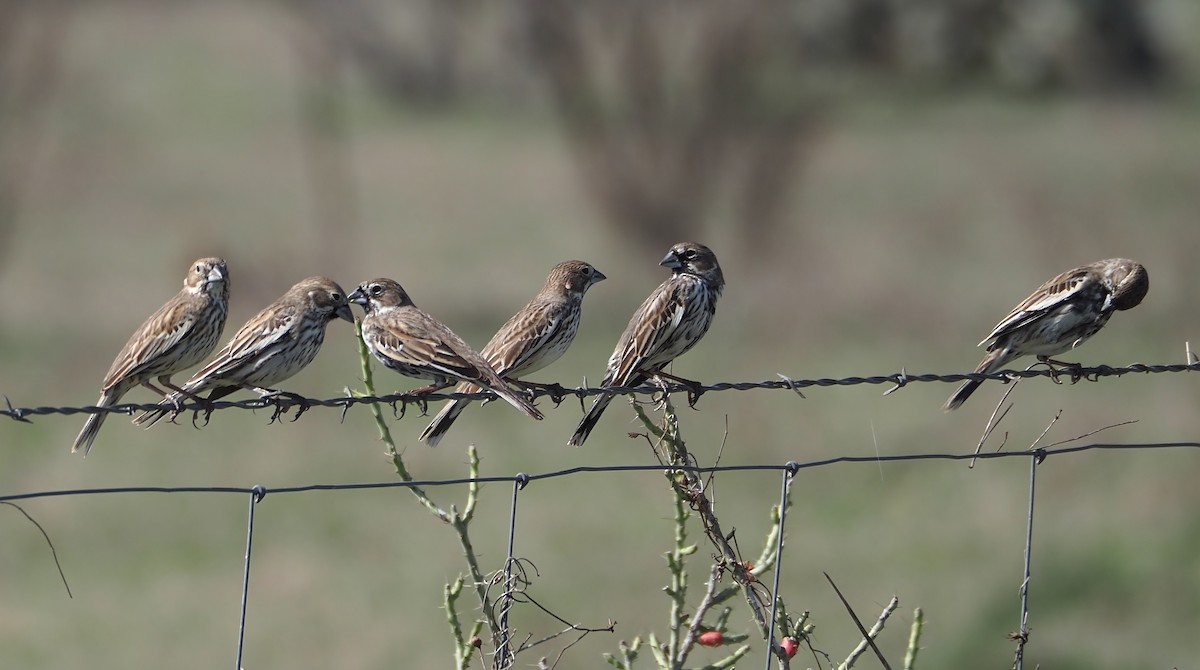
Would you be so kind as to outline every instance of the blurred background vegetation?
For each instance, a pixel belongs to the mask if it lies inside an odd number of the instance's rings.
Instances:
[[[673,2],[283,0],[262,3],[2,1],[0,16],[0,391],[17,406],[90,404],[113,355],[140,321],[176,291],[190,259],[223,254],[232,270],[231,330],[303,276],[327,273],[348,288],[376,275],[397,277],[421,305],[478,346],[537,289],[550,265],[569,258],[588,259],[610,277],[586,298],[584,329],[571,352],[538,377],[573,385],[596,379],[629,314],[664,274],[655,264],[672,242],[693,238],[717,250],[729,282],[713,331],[673,369],[703,382],[971,370],[981,352],[972,347],[1010,307],[1054,273],[1110,255],[1139,259],[1153,277],[1149,298],[1070,358],[1089,363],[1180,362],[1197,326],[1200,180],[1200,7],[1184,0],[772,0]],[[1028,463],[1014,459],[969,469],[953,462],[831,467],[799,474],[785,557],[783,596],[814,614],[817,645],[839,660],[859,636],[820,574],[828,570],[863,617],[899,594],[902,612],[926,609],[921,668],[1003,667],[1010,662],[1020,582]],[[133,495],[42,499],[24,504],[53,537],[75,597],[67,599],[40,534],[14,511],[0,512],[0,665],[38,668],[224,665],[234,655],[246,503],[243,497]],[[1028,662],[1050,669],[1190,666],[1200,606],[1200,498],[1192,452],[1092,453],[1048,460],[1039,474]],[[440,608],[442,585],[461,571],[456,540],[402,491],[268,496],[259,508],[245,667],[447,667],[452,648]],[[268,426],[266,413],[220,412],[204,430],[169,425],[147,432],[110,420],[87,461],[67,454],[81,417],[51,417],[0,426],[0,493],[124,485],[284,485],[393,479],[367,411],[314,410],[295,423]],[[597,667],[620,640],[664,627],[672,502],[660,475],[592,475],[537,483],[522,493],[516,551],[538,565],[538,599],[583,626],[618,621],[615,635],[593,635],[567,653],[567,667]],[[958,413],[940,413],[950,385],[915,385],[883,399],[877,386],[707,395],[682,417],[685,437],[704,463],[778,463],[836,456],[971,450],[1003,386],[989,383]],[[479,445],[485,475],[544,471],[577,465],[651,462],[645,443],[625,438],[632,412],[614,406],[584,449],[563,446],[580,414],[571,400],[536,424],[495,405],[470,410],[436,451],[414,441],[425,422],[411,414],[394,427],[418,478],[462,476],[467,443]],[[1062,410],[1046,441],[1065,440],[1123,420],[1138,420],[1091,439],[1138,442],[1196,440],[1198,388],[1189,375],[1153,375],[1066,386],[1025,382],[1002,429],[1009,450],[1027,447]],[[722,520],[753,555],[778,491],[775,475],[737,474],[715,482]],[[349,326],[334,322],[320,358],[286,389],[329,398],[360,382]],[[508,487],[487,487],[475,537],[485,565],[500,568],[507,531]],[[909,615],[894,618],[881,646],[898,660]],[[526,610],[513,623],[537,635],[559,626]],[[385,392],[414,385],[385,371],[376,377]],[[705,551],[694,558],[697,585],[707,572]],[[436,490],[445,505],[463,491]]]

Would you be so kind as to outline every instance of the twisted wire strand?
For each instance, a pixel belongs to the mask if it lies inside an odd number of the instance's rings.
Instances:
[[[583,398],[601,395],[628,395],[638,393],[694,393],[760,390],[790,390],[795,392],[812,387],[821,387],[892,384],[888,394],[913,383],[958,383],[968,380],[993,380],[1006,381],[1046,376],[1058,382],[1065,378],[1073,383],[1080,380],[1097,381],[1101,378],[1135,373],[1156,374],[1200,371],[1200,364],[1134,364],[1120,367],[1107,365],[997,371],[992,373],[909,373],[904,370],[884,375],[805,379],[779,375],[777,379],[689,385],[675,382],[659,385],[591,387],[567,387],[548,385],[527,389],[533,398],[548,397],[558,404],[568,397]],[[389,404],[402,416],[409,406],[417,406],[423,414],[429,404],[451,399],[494,400],[496,395],[489,391],[468,393],[448,392],[396,393],[379,396],[353,395],[331,398],[311,398],[285,392],[278,395],[241,400],[206,403],[185,402],[181,411],[216,411],[228,409],[258,410],[270,407],[283,411],[297,407],[301,413],[312,407],[337,407],[345,411],[354,405],[380,403]],[[109,413],[130,415],[142,411],[162,409],[159,403],[121,403],[109,406],[50,406],[16,407],[4,396],[6,407],[0,409],[0,416],[27,423],[35,416]]]

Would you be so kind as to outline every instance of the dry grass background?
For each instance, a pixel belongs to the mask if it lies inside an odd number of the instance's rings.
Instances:
[[[632,248],[609,236],[585,198],[552,116],[485,105],[435,117],[387,109],[356,85],[351,88],[352,154],[363,223],[339,242],[316,233],[300,154],[296,65],[272,14],[217,5],[148,12],[134,7],[85,11],[73,27],[66,70],[19,228],[0,260],[0,390],[18,406],[91,403],[109,362],[134,325],[175,291],[189,259],[223,253],[233,273],[232,324],[239,323],[304,275],[327,273],[347,287],[379,274],[399,278],[421,305],[477,344],[533,292],[552,263],[574,256],[589,260],[611,277],[589,295],[582,338],[548,374],[568,385],[596,378],[629,313],[661,278],[660,251]],[[729,286],[713,331],[675,370],[704,381],[967,370],[978,360],[973,345],[1008,308],[1048,276],[1074,265],[1119,254],[1146,264],[1154,286],[1143,306],[1117,318],[1073,358],[1090,363],[1179,362],[1197,330],[1200,181],[1200,120],[1194,95],[1184,92],[1157,100],[1029,100],[982,93],[914,99],[865,95],[832,111],[799,189],[783,252],[761,259],[722,255]],[[898,593],[902,606],[881,647],[898,659],[912,606],[925,608],[922,668],[1005,667],[1012,653],[1004,634],[1016,628],[1028,464],[1014,459],[968,469],[955,463],[836,466],[799,475],[783,570],[788,606],[813,610],[819,647],[840,659],[858,636],[820,576],[829,571],[864,617]],[[212,494],[45,498],[24,504],[53,537],[76,598],[67,599],[39,534],[14,512],[0,513],[0,666],[9,667],[219,666],[231,662],[235,646],[246,499]],[[1093,453],[1049,460],[1039,473],[1029,661],[1044,668],[1190,667],[1198,653],[1194,630],[1200,617],[1200,523],[1195,452]],[[461,568],[454,538],[400,491],[268,496],[259,508],[244,667],[446,668],[452,655],[439,594]],[[86,461],[67,452],[82,419],[57,417],[0,425],[0,492],[128,485],[285,485],[393,479],[367,413],[313,409],[297,423],[268,425],[264,413],[223,412],[202,430],[169,425],[146,432],[111,419]],[[534,484],[521,495],[516,551],[539,566],[534,592],[557,613],[586,625],[618,620],[616,635],[594,635],[570,651],[565,667],[600,667],[600,652],[666,623],[664,551],[670,548],[670,498],[659,475],[591,475]],[[682,417],[691,448],[705,463],[716,459],[727,422],[726,464],[971,449],[1001,387],[989,384],[959,413],[940,413],[948,385],[916,385],[884,399],[874,386],[811,390],[807,398],[768,392],[710,394]],[[585,449],[562,446],[580,413],[570,401],[536,424],[494,405],[470,411],[437,451],[415,443],[423,422],[412,415],[394,426],[411,468],[422,479],[463,475],[466,443],[479,445],[485,475],[651,460],[645,444],[622,438],[632,413],[614,405]],[[1197,440],[1199,389],[1190,375],[1156,375],[1058,387],[1041,380],[1022,385],[1007,424],[1011,449],[1029,444],[1061,408],[1052,441],[1132,418],[1139,423],[1102,433],[1104,441]],[[720,513],[750,555],[756,552],[778,489],[774,475],[735,474],[716,481]],[[331,397],[359,382],[354,340],[346,323],[334,323],[319,361],[287,385],[295,393]],[[509,489],[489,485],[475,534],[485,565],[497,569],[504,555]],[[694,234],[722,254],[738,231],[720,220]],[[537,634],[557,625],[522,611],[515,625]],[[383,372],[381,390],[408,388],[409,382]],[[462,501],[463,490],[435,490],[439,502]],[[704,551],[693,559],[696,585],[707,571]]]

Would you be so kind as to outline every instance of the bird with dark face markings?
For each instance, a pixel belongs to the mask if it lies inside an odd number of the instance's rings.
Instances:
[[[160,409],[150,410],[138,416],[133,422],[151,427],[186,397],[194,398],[205,390],[212,389],[207,398],[210,403],[239,389],[248,389],[265,396],[278,393],[271,387],[295,375],[313,360],[321,348],[328,323],[338,317],[352,323],[353,319],[344,290],[334,280],[317,276],[302,280],[245,324],[208,364],[201,369],[177,392],[160,404]]]
[[[102,392],[96,406],[109,406],[115,404],[129,391],[141,384],[165,398],[170,397],[168,392],[152,384],[150,380],[156,377],[159,384],[174,391],[179,389],[171,381],[171,376],[201,362],[215,347],[225,326],[229,289],[229,277],[225,260],[218,258],[202,258],[193,262],[180,292],[155,312],[134,332],[113,362],[102,384]],[[108,413],[90,415],[73,445],[72,453],[81,449],[87,455]]]
[[[1092,263],[1063,273],[1047,281],[1003,318],[978,346],[988,344],[987,353],[976,369],[976,373],[990,373],[999,370],[1016,358],[1027,355],[1035,355],[1039,361],[1053,363],[1049,358],[1075,348],[1099,331],[1115,311],[1127,310],[1139,305],[1149,290],[1148,274],[1143,266],[1134,261],[1121,258],[1113,258]],[[944,411],[951,411],[962,405],[983,382],[967,379],[944,405]]]
[[[695,243],[686,242],[674,245],[659,264],[672,270],[672,275],[652,292],[633,315],[609,360],[602,386],[635,386],[660,374],[665,366],[694,346],[707,332],[715,313],[715,305],[725,286],[723,275],[714,253],[708,247]],[[613,397],[602,394],[596,398],[569,441],[569,445],[582,446]]]
[[[480,353],[501,378],[511,381],[545,367],[559,358],[568,348],[576,336],[581,318],[581,305],[584,294],[594,284],[605,279],[605,275],[586,262],[575,260],[560,263],[552,268],[540,292],[500,328]],[[450,400],[420,436],[430,447],[436,446],[471,400],[466,399]],[[455,392],[468,393],[478,392],[480,388],[471,382],[462,382],[456,387]]]
[[[373,356],[386,367],[406,376],[431,380],[433,384],[414,391],[422,392],[441,389],[459,381],[468,381],[488,389],[530,417],[541,421],[543,416],[530,402],[508,386],[482,356],[445,325],[416,307],[401,285],[391,279],[379,278],[362,283],[350,296],[351,301],[362,306],[365,312],[361,330],[364,343]]]

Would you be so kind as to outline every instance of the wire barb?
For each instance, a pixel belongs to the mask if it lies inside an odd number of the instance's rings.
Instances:
[[[32,424],[32,421],[24,417],[25,411],[14,407],[6,394],[4,398],[7,408],[6,414],[15,421]]]
[[[882,395],[885,396],[889,395],[905,387],[909,380],[907,373],[905,368],[901,368],[901,371],[895,375],[895,385],[884,392]]]
[[[797,384],[796,380],[793,379],[780,373],[776,375],[786,383],[786,387],[794,392],[803,399],[807,397],[802,393]]]

